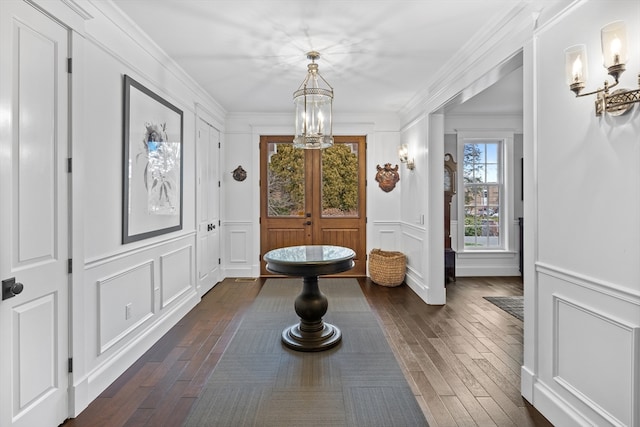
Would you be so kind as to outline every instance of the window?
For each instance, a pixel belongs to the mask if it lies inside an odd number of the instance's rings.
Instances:
[[[504,234],[506,224],[508,220],[505,214],[505,187],[504,183],[505,155],[505,145],[503,139],[473,139],[465,138],[463,142],[462,154],[463,160],[462,164],[463,188],[461,192],[463,207],[462,213],[464,218],[463,233],[463,251],[484,250],[499,250],[506,249]]]

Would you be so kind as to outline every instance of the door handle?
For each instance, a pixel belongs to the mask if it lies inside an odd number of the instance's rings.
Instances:
[[[4,300],[15,296],[16,295],[21,293],[24,287],[22,283],[16,282],[15,277],[8,279],[2,280],[2,300]]]
[[[305,225],[310,225],[313,223],[310,221],[306,221]]]

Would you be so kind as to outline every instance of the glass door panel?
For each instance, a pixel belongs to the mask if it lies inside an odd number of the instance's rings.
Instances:
[[[322,151],[321,161],[322,179],[322,217],[359,217],[359,174],[358,143],[337,143]]]
[[[286,143],[268,142],[267,175],[267,216],[272,217],[305,217],[305,151],[293,147],[292,143]]]

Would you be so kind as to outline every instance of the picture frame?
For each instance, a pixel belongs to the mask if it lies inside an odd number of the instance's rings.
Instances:
[[[183,229],[183,111],[127,75],[123,75],[123,170],[122,239],[123,244],[137,241]]]

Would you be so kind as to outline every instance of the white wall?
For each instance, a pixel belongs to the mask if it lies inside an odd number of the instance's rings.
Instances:
[[[42,8],[72,30],[73,71],[71,75],[72,99],[72,142],[73,171],[71,176],[73,271],[72,277],[71,352],[73,363],[71,398],[71,414],[76,415],[80,412],[199,301],[196,290],[195,263],[195,127],[197,115],[206,115],[207,120],[220,128],[224,111],[211,99],[173,62],[107,2],[35,0]],[[130,76],[183,111],[183,217],[182,230],[128,244],[122,244],[123,128],[123,74]]]
[[[225,142],[222,148],[223,155],[222,168],[222,234],[223,248],[222,253],[223,275],[227,277],[257,277],[260,273],[259,265],[260,245],[259,204],[260,198],[259,177],[260,173],[259,154],[259,139],[261,135],[292,135],[294,131],[291,114],[228,114],[225,126]],[[398,164],[397,148],[399,144],[399,118],[394,115],[366,114],[335,114],[336,120],[333,127],[335,135],[366,135],[367,139],[367,239],[367,251],[378,246],[388,250],[400,250],[400,230],[398,218],[400,214],[399,194],[407,184],[406,171],[400,170],[401,179],[393,191],[386,193],[379,188],[375,179],[376,165],[388,163]],[[249,172],[246,181],[237,182],[232,179],[231,172],[240,164]]]
[[[566,85],[564,71],[564,49],[578,43],[587,44],[589,75],[587,90],[601,86],[606,77],[600,54],[600,28],[614,20],[625,20],[628,28],[630,61],[621,79],[623,87],[637,89],[640,67],[640,3],[634,1],[578,2],[552,22],[538,30],[526,56],[532,59],[534,67],[529,78],[533,84],[529,89],[533,107],[525,132],[525,217],[528,221],[525,238],[525,302],[525,363],[522,371],[523,395],[556,425],[640,426],[640,242],[640,226],[638,220],[640,205],[640,107],[637,103],[632,113],[619,117],[595,117],[594,96],[576,99]]]

